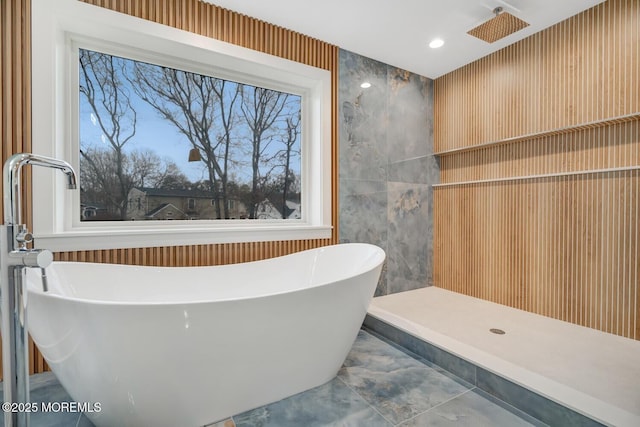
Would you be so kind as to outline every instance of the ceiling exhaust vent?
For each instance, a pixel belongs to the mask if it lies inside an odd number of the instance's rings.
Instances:
[[[492,43],[522,29],[530,25],[528,23],[507,12],[503,12],[503,7],[496,7],[493,11],[496,16],[467,32],[467,33],[488,43]]]

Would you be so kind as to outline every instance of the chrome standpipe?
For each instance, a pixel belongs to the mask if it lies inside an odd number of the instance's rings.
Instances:
[[[21,192],[20,173],[23,165],[28,164],[59,169],[67,176],[67,185],[71,190],[76,188],[76,175],[73,169],[68,163],[59,160],[27,153],[14,154],[7,160],[3,169],[4,184],[3,189],[5,225],[0,226],[0,312],[2,338],[3,382],[4,402],[11,404],[10,411],[4,411],[4,427],[26,426],[30,424],[28,406],[30,402],[29,389],[29,371],[27,309],[27,288],[24,268],[41,268],[43,275],[43,286],[46,286],[46,276],[43,271],[54,260],[51,251],[32,249],[27,246],[34,239],[22,222],[21,213]]]

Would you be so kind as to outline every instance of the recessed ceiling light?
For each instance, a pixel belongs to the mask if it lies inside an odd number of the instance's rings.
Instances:
[[[429,47],[434,49],[442,47],[444,44],[444,40],[443,40],[439,38],[435,38],[437,39],[433,39],[429,44]]]
[[[365,89],[371,87],[371,83],[366,81],[364,82],[360,85],[360,87]]]

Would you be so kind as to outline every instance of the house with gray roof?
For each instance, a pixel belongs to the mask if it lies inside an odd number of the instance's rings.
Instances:
[[[129,220],[185,220],[208,219],[220,219],[217,214],[217,203],[221,202],[212,192],[190,189],[169,189],[141,187],[135,187],[128,194],[128,212]],[[246,217],[246,209],[243,204],[236,200],[228,200],[229,206],[229,219],[238,219]]]

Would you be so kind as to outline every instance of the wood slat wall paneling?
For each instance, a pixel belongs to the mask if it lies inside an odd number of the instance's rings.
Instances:
[[[471,146],[452,149],[435,153],[434,154],[441,157],[489,148],[535,139],[539,139],[547,137],[564,135],[591,129],[601,128],[624,123],[636,121],[640,120],[640,112],[628,115],[601,120],[593,122],[536,133],[512,137],[501,140],[478,144]]]
[[[435,219],[436,245],[435,256],[435,284],[454,291],[635,339],[640,338],[637,313],[640,309],[638,247],[640,239],[640,169],[616,172],[605,172],[598,176],[590,174],[542,178],[495,183],[461,184],[454,189],[439,187],[433,189],[437,208]]]
[[[634,339],[640,339],[640,286],[638,248],[640,237],[640,90],[640,2],[632,0],[611,0],[434,81],[435,143],[441,165],[440,185],[434,187],[435,242],[434,271],[437,286]]]
[[[31,1],[8,0],[0,2],[0,136],[2,140],[1,160],[3,165],[6,159],[16,153],[30,150],[31,134],[31,88],[29,78],[31,66],[30,46],[31,42]],[[42,372],[46,367],[46,363],[30,340],[30,371],[35,372]],[[23,197],[22,214],[29,224],[32,216],[30,198]],[[30,188],[31,178],[30,172],[28,169],[24,175],[24,185]]]
[[[337,150],[337,87],[338,47],[207,3],[196,0],[81,0],[87,3],[203,35],[328,70],[332,76],[332,222],[334,227],[331,238],[299,241],[285,241],[206,245],[65,252],[54,254],[56,260],[121,263],[125,264],[181,266],[215,265],[251,261],[283,255],[307,249],[338,243]],[[31,89],[29,76],[31,68],[30,56],[31,48],[31,1],[7,0],[0,4],[0,80],[2,155],[2,163],[13,153],[31,151]],[[30,348],[32,372],[42,372],[47,366],[33,344]],[[31,221],[30,190],[23,195],[24,211],[29,225]],[[30,189],[30,174],[27,168],[24,188]]]
[[[587,123],[640,112],[640,91],[636,89],[640,76],[638,53],[640,42],[638,23],[640,4],[635,0],[610,0],[587,11],[437,79],[434,86],[435,106],[434,145],[437,152]]]

